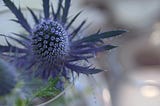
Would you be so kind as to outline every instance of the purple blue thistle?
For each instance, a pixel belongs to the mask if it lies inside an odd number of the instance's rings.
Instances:
[[[20,8],[17,8],[11,0],[3,0],[4,4],[10,9],[12,13],[16,16],[17,20],[12,20],[18,23],[28,32],[28,36],[21,34],[14,33],[15,35],[20,37],[22,39],[18,39],[12,36],[0,35],[5,37],[8,45],[6,46],[0,46],[0,53],[7,58],[9,58],[11,62],[15,63],[17,67],[23,68],[29,72],[29,73],[33,73],[34,76],[39,77],[44,79],[48,79],[50,77],[55,78],[57,77],[69,79],[70,77],[70,73],[74,73],[80,74],[80,73],[88,75],[98,73],[104,71],[96,68],[90,65],[88,66],[83,66],[79,64],[82,61],[89,63],[88,59],[96,57],[94,56],[99,52],[103,52],[114,48],[118,46],[110,45],[103,43],[103,39],[117,36],[127,32],[123,30],[119,30],[104,32],[102,33],[98,31],[98,32],[88,36],[84,36],[83,38],[78,38],[79,33],[86,22],[85,20],[76,28],[71,32],[70,30],[72,25],[77,18],[82,12],[77,13],[69,22],[68,20],[68,16],[71,0],[58,0],[58,7],[56,11],[52,4],[49,0],[43,0],[43,10],[44,16],[39,16],[43,18],[38,17],[32,9],[28,8],[29,11],[35,22],[35,26],[31,27],[25,18]],[[25,48],[21,48],[14,46],[8,42],[8,38],[13,40],[17,42]],[[10,57],[9,53],[16,54],[11,56]],[[8,52],[8,55],[3,53]]]
[[[16,73],[15,68],[11,66],[6,62],[4,60],[0,59],[0,97],[10,94],[15,87],[17,82],[17,77]]]

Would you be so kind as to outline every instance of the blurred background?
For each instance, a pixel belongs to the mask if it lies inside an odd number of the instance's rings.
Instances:
[[[90,77],[81,75],[75,82],[75,85],[66,91],[65,95],[56,100],[50,103],[45,106],[160,106],[160,41],[160,0],[72,0],[72,3],[70,11],[69,17],[73,17],[79,11],[83,10],[83,12],[78,19],[74,25],[75,26],[85,19],[87,19],[86,27],[84,27],[84,31],[86,35],[94,33],[101,28],[101,32],[118,29],[124,29],[129,31],[127,33],[119,37],[112,39],[106,40],[106,43],[112,43],[119,46],[119,48],[110,51],[106,53],[100,53],[93,62],[93,59],[91,62],[97,66],[105,70],[105,72],[95,75]],[[37,9],[41,9],[41,0],[12,0],[19,6],[24,7],[28,6]],[[2,4],[0,11],[1,11],[0,24],[0,32],[2,33],[6,32],[4,27],[5,25],[9,28],[7,30],[12,32],[13,28],[5,23],[8,17],[3,16],[2,12],[6,9],[0,0],[0,4]],[[53,2],[55,0],[50,0]]]

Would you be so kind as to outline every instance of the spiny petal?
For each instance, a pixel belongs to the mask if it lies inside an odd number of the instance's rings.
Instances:
[[[66,23],[69,10],[70,6],[71,0],[65,0],[65,5],[62,17],[62,23]]]
[[[72,62],[82,60],[84,60],[88,62],[88,59],[94,57],[92,55],[88,56],[82,56],[70,54],[70,56],[67,60],[68,62]]]
[[[67,64],[67,66],[66,64],[67,68],[71,69],[71,70],[76,72],[78,74],[82,73],[87,75],[91,74],[95,74],[103,71],[103,70],[92,68],[79,66],[74,64]]]
[[[26,43],[25,43],[22,41],[15,38],[14,37],[1,34],[0,35],[1,36],[6,37],[11,39],[24,46],[27,47]]]
[[[31,10],[28,6],[27,8],[30,12],[36,24],[40,23],[39,22],[38,18],[32,10],[32,8]]]
[[[25,49],[17,48],[19,47],[9,46],[4,46],[0,45],[0,53],[4,53],[12,51],[14,54],[17,50],[19,53],[25,53],[27,51]]]
[[[81,29],[84,25],[85,25],[86,21],[85,19],[75,30],[71,33],[71,39],[73,39],[76,35]]]
[[[16,36],[21,38],[27,41],[31,41],[30,40],[27,36],[26,34],[26,36],[21,34],[13,33],[12,34],[16,35]]]
[[[30,34],[31,30],[31,29],[27,21],[24,17],[20,9],[17,9],[17,8],[12,1],[8,0],[3,0],[3,1],[7,7],[11,10],[18,20],[18,22],[22,25],[25,30],[26,28],[26,32],[27,30]]]
[[[98,34],[98,33],[91,35],[87,37],[85,37],[75,42],[96,42],[102,39],[107,38],[118,36],[126,32],[125,30],[116,30],[114,31],[105,32]]]
[[[55,13],[54,9],[53,4],[51,4],[51,8],[53,17],[55,17]]]
[[[61,9],[63,0],[59,0],[58,4],[58,8],[56,13],[54,19],[57,20],[59,19],[60,20],[59,18],[61,14]]]
[[[77,13],[69,23],[66,28],[66,29],[70,28],[70,27],[76,19],[82,12],[81,10],[79,13]]]
[[[78,49],[71,52],[74,54],[82,54],[80,55],[84,54],[93,53],[100,52],[104,52],[102,51],[113,49],[117,47],[118,46],[108,45],[103,45],[105,46],[91,48],[87,49],[81,49],[83,50],[79,49],[81,50]]]
[[[50,8],[49,4],[49,0],[43,0],[43,5],[44,15],[47,20],[49,17],[49,6]]]

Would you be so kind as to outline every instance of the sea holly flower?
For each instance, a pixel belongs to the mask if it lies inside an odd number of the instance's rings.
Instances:
[[[43,0],[43,16],[37,16],[35,12],[31,8],[27,8],[33,18],[35,26],[31,26],[23,14],[21,8],[17,8],[14,3],[10,0],[3,0],[5,6],[9,8],[11,12],[15,15],[16,19],[17,20],[13,20],[22,26],[28,33],[28,35],[17,33],[13,33],[22,39],[18,39],[14,36],[0,35],[6,38],[7,46],[0,46],[0,51],[1,55],[6,57],[18,67],[23,68],[29,72],[33,73],[35,77],[39,77],[43,79],[56,78],[57,76],[62,77],[66,79],[70,79],[70,73],[84,74],[89,75],[98,73],[104,71],[96,68],[94,66],[90,65],[83,66],[79,63],[83,61],[89,64],[89,59],[94,57],[98,52],[102,52],[113,49],[118,46],[111,45],[103,43],[103,39],[114,37],[122,34],[127,31],[121,30],[117,30],[106,32],[101,32],[99,31],[91,35],[81,35],[81,38],[78,37],[79,33],[82,29],[86,22],[85,20],[76,28],[72,32],[71,29],[72,25],[77,18],[82,12],[77,13],[69,22],[68,16],[71,0],[58,0],[58,8],[55,10],[52,3],[48,0]],[[24,47],[22,48],[13,45],[7,40],[8,38],[14,40]]]
[[[11,93],[12,91],[15,87],[17,83],[17,77],[15,68],[11,66],[6,62],[4,60],[0,59],[0,97],[4,96]]]

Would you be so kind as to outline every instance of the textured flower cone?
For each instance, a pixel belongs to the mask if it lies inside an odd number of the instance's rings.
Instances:
[[[8,94],[11,93],[11,92],[14,88],[16,84],[17,80],[16,82],[16,76],[15,69],[12,67],[7,63],[3,60],[0,59],[0,96],[3,96]]]

